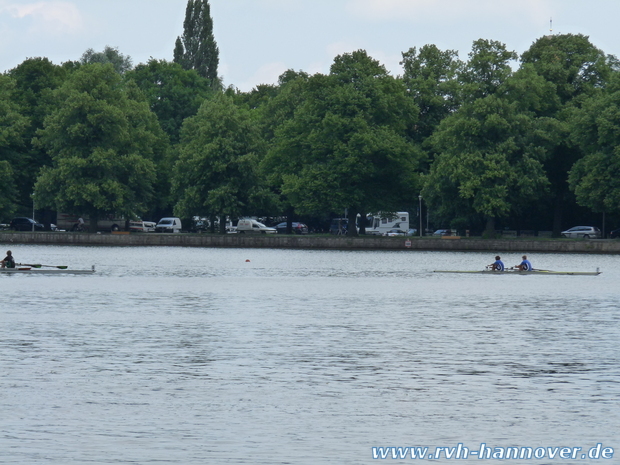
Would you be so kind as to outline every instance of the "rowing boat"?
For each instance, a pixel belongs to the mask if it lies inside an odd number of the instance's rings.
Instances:
[[[435,270],[434,273],[456,273],[479,274],[508,275],[506,274],[519,275],[529,275],[533,274],[538,275],[571,275],[594,276],[601,274],[598,268],[595,272],[572,271],[563,271],[541,270],[522,271],[518,270],[495,271],[489,270],[470,271],[464,270]]]
[[[92,269],[88,270],[80,269],[73,270],[69,269],[34,269],[30,267],[4,268],[0,268],[0,273],[9,274],[28,274],[32,275],[49,274],[90,274],[95,273],[95,267],[92,265]]]

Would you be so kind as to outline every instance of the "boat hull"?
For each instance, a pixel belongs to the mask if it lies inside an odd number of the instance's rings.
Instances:
[[[434,273],[455,273],[478,274],[507,275],[570,275],[593,276],[601,275],[600,271],[589,272],[575,271],[562,271],[540,270],[525,271],[513,270],[498,271],[484,270],[475,271],[461,270],[435,270]]]
[[[22,274],[37,275],[46,274],[44,275],[53,274],[91,274],[95,273],[94,267],[90,270],[82,270],[60,269],[39,269],[17,268],[0,268],[0,274]]]

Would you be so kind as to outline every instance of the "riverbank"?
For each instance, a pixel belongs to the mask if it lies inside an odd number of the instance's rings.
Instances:
[[[8,249],[11,245],[24,244],[96,246],[168,246],[230,248],[265,248],[339,250],[412,250],[435,251],[474,251],[498,253],[505,252],[528,253],[536,252],[567,253],[620,254],[620,241],[612,240],[535,239],[531,238],[498,239],[431,237],[396,237],[364,236],[353,238],[342,236],[334,236],[262,235],[258,236],[234,234],[224,235],[198,234],[169,234],[139,233],[97,234],[62,232],[13,232],[8,231],[0,233],[0,244]]]

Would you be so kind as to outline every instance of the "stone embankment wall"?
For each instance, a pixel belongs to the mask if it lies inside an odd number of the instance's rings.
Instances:
[[[620,254],[620,240],[575,240],[563,239],[553,240],[509,239],[483,240],[479,238],[381,237],[380,236],[351,238],[340,236],[304,236],[254,235],[166,234],[146,233],[96,234],[61,232],[2,232],[0,236],[0,243],[8,248],[13,244],[37,244],[91,246],[175,246],[198,247],[314,249],[335,250],[413,250],[436,251],[476,251],[498,253],[505,252],[528,253],[538,252],[561,253],[581,253]]]

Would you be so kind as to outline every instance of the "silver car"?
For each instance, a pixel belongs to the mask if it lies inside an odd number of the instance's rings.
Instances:
[[[561,232],[562,237],[569,238],[597,239],[601,239],[601,231],[597,227],[587,226],[576,226],[565,231]]]

